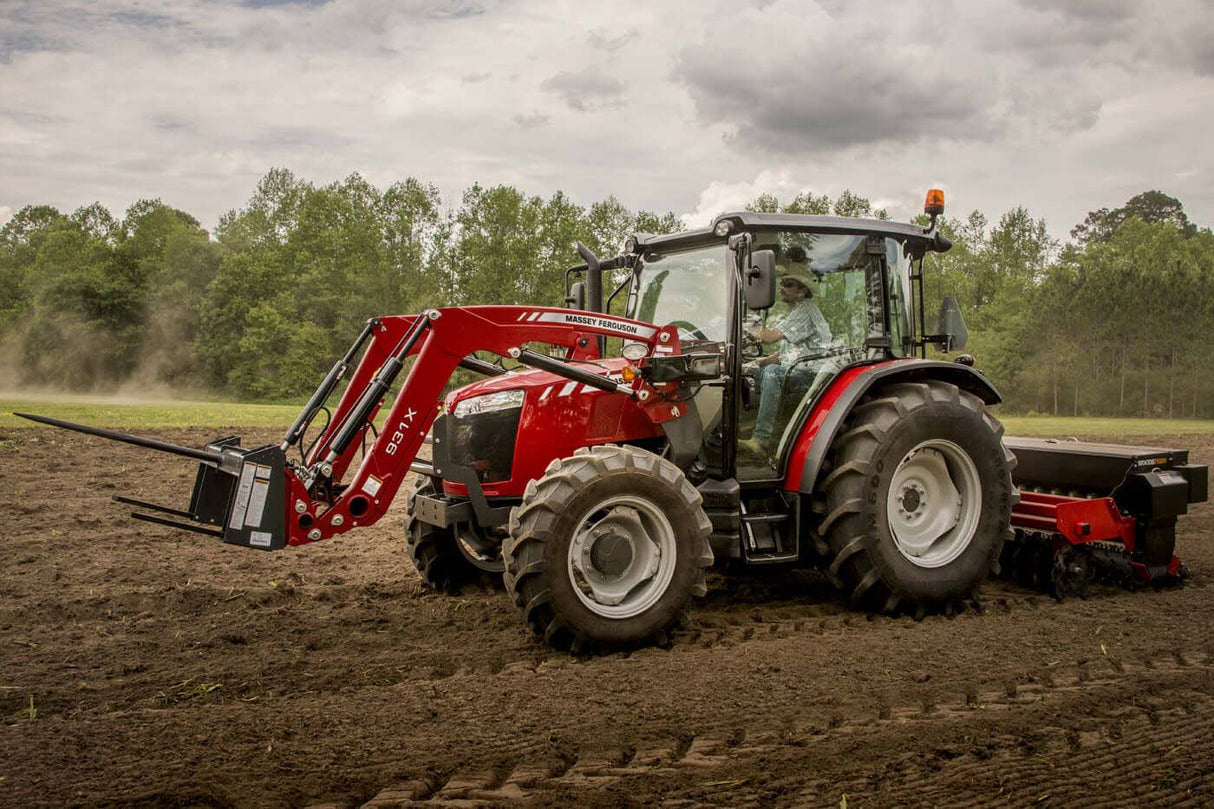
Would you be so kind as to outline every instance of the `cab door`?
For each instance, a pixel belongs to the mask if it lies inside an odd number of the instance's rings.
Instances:
[[[846,366],[887,357],[895,340],[890,332],[886,266],[887,240],[884,236],[797,231],[756,232],[751,249],[774,251],[780,287],[777,303],[767,311],[742,310],[742,369],[746,393],[739,397],[736,436],[736,477],[741,482],[779,479],[783,459],[798,427],[815,399]],[[808,289],[801,295],[798,284]]]

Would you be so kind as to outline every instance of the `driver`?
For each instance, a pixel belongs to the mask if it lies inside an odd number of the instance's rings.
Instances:
[[[791,264],[781,275],[779,288],[781,299],[789,306],[786,315],[773,327],[747,326],[748,332],[766,345],[777,344],[778,349],[755,363],[755,377],[760,396],[759,407],[752,439],[742,444],[767,454],[771,447],[775,419],[786,378],[790,376],[794,382],[809,384],[814,372],[806,360],[831,342],[830,329],[817,305],[812,302],[813,294],[809,285],[809,274],[804,264],[800,267]]]

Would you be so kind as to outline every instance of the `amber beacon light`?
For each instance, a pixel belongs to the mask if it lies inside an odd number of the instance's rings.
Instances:
[[[944,214],[944,192],[939,189],[930,189],[926,195],[924,210],[925,213],[932,216],[938,216]]]

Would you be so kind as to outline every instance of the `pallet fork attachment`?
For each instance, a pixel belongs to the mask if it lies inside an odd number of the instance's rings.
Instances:
[[[221,439],[201,449],[181,446],[157,440],[31,414],[15,413],[19,417],[43,424],[198,460],[199,466],[188,510],[181,510],[119,495],[111,497],[114,502],[178,518],[174,520],[138,511],[130,515],[136,519],[220,538],[226,543],[268,550],[280,549],[286,545],[285,518],[285,456],[277,446],[269,446],[251,450],[241,448],[237,437]]]
[[[384,514],[409,471],[433,475],[434,469],[416,456],[440,410],[440,396],[458,366],[492,376],[503,371],[472,356],[482,349],[633,400],[654,424],[664,425],[690,413],[690,405],[669,396],[677,392],[677,383],[649,382],[639,376],[630,383],[619,383],[572,363],[584,358],[597,337],[619,337],[646,344],[649,357],[681,354],[677,329],[597,313],[540,307],[482,306],[431,310],[416,316],[390,316],[371,319],[346,354],[334,365],[279,444],[243,449],[237,436],[218,439],[199,449],[31,414],[14,414],[35,422],[198,460],[199,466],[188,508],[180,509],[116,495],[115,502],[136,507],[135,519],[221,538],[225,543],[266,550],[309,543],[376,522]],[[330,421],[305,453],[302,439],[310,422],[340,384],[360,350],[361,356]],[[415,357],[375,439],[366,447],[368,435],[385,398],[411,357]],[[531,351],[527,343],[542,343],[565,348],[564,360]],[[300,461],[287,461],[287,451],[296,444],[302,448]],[[366,446],[356,469],[357,449]]]

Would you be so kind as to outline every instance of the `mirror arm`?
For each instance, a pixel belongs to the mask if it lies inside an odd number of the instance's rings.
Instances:
[[[933,335],[926,335],[912,341],[916,347],[925,347],[931,345],[938,345],[944,353],[949,353],[952,349],[955,336],[951,334],[935,334]]]

